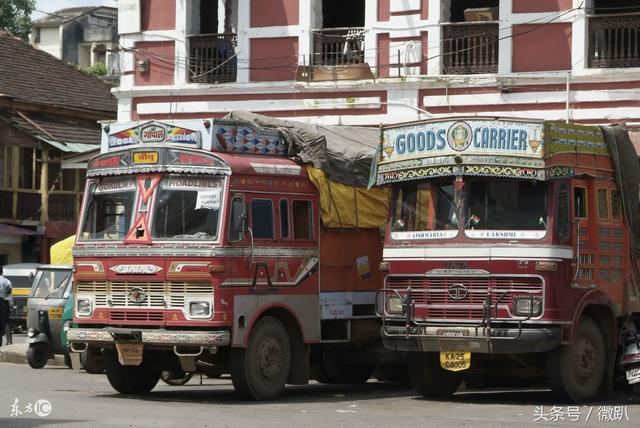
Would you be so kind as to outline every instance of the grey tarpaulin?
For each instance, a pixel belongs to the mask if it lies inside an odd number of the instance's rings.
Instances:
[[[379,141],[379,130],[373,127],[339,126],[327,126],[277,119],[244,111],[235,111],[228,114],[224,119],[240,120],[251,122],[259,126],[274,128],[279,131],[288,147],[289,155],[322,170],[330,180],[354,186],[367,186],[369,179],[370,169]]]
[[[639,201],[640,179],[640,166],[637,153],[629,138],[626,127],[622,125],[616,125],[612,126],[601,126],[603,134],[610,151],[615,170],[617,184],[621,191],[625,216],[627,220],[631,234],[631,248],[632,254],[637,255],[640,253],[640,216]]]

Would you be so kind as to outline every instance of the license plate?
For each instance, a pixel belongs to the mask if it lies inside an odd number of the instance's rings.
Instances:
[[[133,343],[116,343],[116,347],[118,355],[118,360],[121,365],[136,366],[140,365],[142,361],[143,355],[143,344]]]
[[[626,377],[629,384],[634,384],[640,382],[640,367],[635,367],[637,368],[633,368],[626,371]]]
[[[48,313],[49,319],[54,320],[54,319],[57,320],[61,319],[63,310],[63,308],[50,308],[48,311]]]
[[[469,368],[471,364],[471,352],[447,351],[440,351],[440,363],[442,368],[446,370],[453,371],[458,371],[465,370]]]
[[[469,335],[469,334],[468,330],[464,329],[438,329],[437,332],[436,332],[438,336],[455,337],[464,337]]]

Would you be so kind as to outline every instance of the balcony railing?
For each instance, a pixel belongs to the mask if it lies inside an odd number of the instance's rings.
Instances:
[[[498,73],[498,24],[494,22],[484,23],[475,22],[471,23],[442,24],[442,65],[444,74],[465,74]]]
[[[209,34],[207,35],[197,35],[189,37],[189,81],[192,83],[216,83],[235,82],[237,73],[236,49],[237,43],[237,34]]]
[[[590,16],[588,21],[589,29],[589,54],[588,61],[589,67],[597,68],[614,67],[640,67],[640,13]]]
[[[348,28],[338,28],[320,29],[312,30],[313,46],[313,53],[311,57],[311,66],[338,66],[356,64],[361,64],[365,62],[364,47],[364,28],[352,27]]]

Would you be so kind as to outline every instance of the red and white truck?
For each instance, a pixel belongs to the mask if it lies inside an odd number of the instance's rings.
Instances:
[[[597,127],[551,122],[473,117],[426,121],[384,127],[376,170],[377,184],[392,189],[389,221],[386,231],[382,267],[386,272],[377,310],[383,321],[382,336],[387,349],[406,351],[409,375],[417,390],[427,396],[450,396],[462,383],[475,384],[517,379],[522,386],[544,378],[558,396],[576,402],[588,401],[611,389],[615,379],[640,386],[640,297],[638,187],[640,176],[638,157],[623,126]]]
[[[121,393],[146,393],[156,385],[162,371],[180,373],[200,371],[211,374],[230,373],[235,389],[244,397],[259,400],[277,399],[286,384],[305,384],[312,376],[325,383],[364,383],[379,363],[393,360],[379,341],[380,320],[375,316],[375,295],[382,281],[378,268],[383,247],[379,228],[386,221],[387,192],[378,190],[366,191],[367,170],[377,143],[378,130],[354,130],[354,141],[340,141],[333,147],[337,134],[351,135],[338,129],[327,142],[322,132],[312,127],[300,130],[290,123],[257,121],[213,119],[106,124],[100,154],[89,161],[84,199],[74,250],[75,302],[75,326],[66,334],[74,351],[95,348],[103,351],[107,377],[114,388]],[[293,156],[315,163],[319,168],[307,167]]]

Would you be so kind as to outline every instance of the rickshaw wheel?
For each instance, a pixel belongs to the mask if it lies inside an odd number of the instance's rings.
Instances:
[[[37,343],[29,346],[27,353],[27,361],[30,366],[35,369],[39,369],[43,368],[46,364],[49,356],[47,345],[43,343]]]

